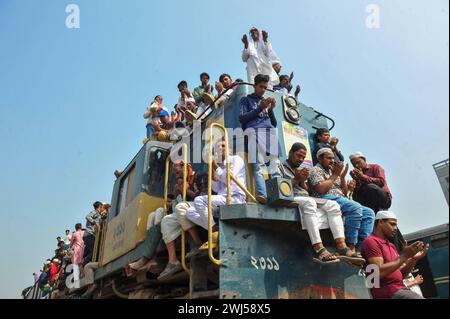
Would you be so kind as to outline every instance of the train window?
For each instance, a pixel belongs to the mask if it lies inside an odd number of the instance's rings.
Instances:
[[[440,234],[436,235],[435,235],[431,237],[431,244],[432,248],[441,248],[449,245],[449,243],[448,232]]]
[[[149,159],[147,163],[148,167],[148,178],[143,186],[147,193],[153,196],[162,197],[164,194],[165,172],[165,168],[166,160],[168,152],[158,147],[152,147],[149,154]]]
[[[120,184],[119,193],[118,204],[117,206],[118,208],[116,212],[116,216],[130,203],[133,198],[133,189],[135,174],[135,165],[133,165],[133,166],[126,174],[122,179]]]

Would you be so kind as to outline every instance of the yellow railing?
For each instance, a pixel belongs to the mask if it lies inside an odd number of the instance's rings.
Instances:
[[[182,193],[183,201],[186,201],[187,183],[187,163],[188,149],[186,143],[180,145],[173,148],[170,153],[166,158],[165,175],[165,182],[164,201],[163,205],[164,211],[164,215],[167,215],[167,201],[168,197],[169,177],[170,160],[173,154],[179,151],[182,147],[183,157],[183,188]],[[181,263],[182,267],[186,272],[190,274],[190,270],[186,264],[186,238],[185,231],[181,228]]]
[[[107,227],[108,224],[106,219],[102,221],[101,226],[101,235],[100,250],[98,258],[99,266],[102,266],[102,261],[104,253],[104,249],[106,237]]]
[[[209,143],[208,164],[208,254],[209,258],[215,265],[220,266],[221,264],[221,260],[215,258],[213,252],[212,239],[213,229],[212,220],[213,222],[212,209],[212,182],[213,172],[212,168],[213,164],[213,128],[216,127],[222,131],[224,140],[226,144],[225,155],[226,170],[227,186],[227,204],[231,205],[232,201],[231,194],[231,186],[230,188],[231,181],[230,170],[229,153],[228,134],[224,126],[217,123],[212,123],[210,127]]]
[[[100,262],[102,258],[104,249],[105,235],[106,233],[107,223],[106,221],[102,219],[99,224],[100,224],[100,230],[96,228],[96,232],[94,245],[92,257],[91,261],[94,262]]]
[[[94,245],[93,252],[91,260],[92,262],[96,262],[97,260],[98,246],[100,239],[100,232],[98,228],[96,226],[95,239]]]
[[[227,205],[231,205],[232,201],[231,194],[231,180],[241,189],[244,191],[249,198],[256,202],[255,197],[248,191],[246,187],[235,178],[235,176],[231,175],[230,169],[229,154],[229,142],[227,130],[226,131],[225,127],[217,123],[212,123],[210,127],[209,143],[208,164],[208,255],[210,259],[215,265],[220,266],[221,264],[221,260],[215,258],[213,253],[212,238],[213,229],[212,222],[213,218],[212,213],[212,179],[213,175],[212,168],[213,146],[213,128],[216,127],[223,132],[223,138],[226,145],[225,154],[225,161],[227,184]]]

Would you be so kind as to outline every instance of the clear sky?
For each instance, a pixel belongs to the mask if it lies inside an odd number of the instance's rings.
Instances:
[[[0,0],[0,217],[1,230],[0,298],[18,298],[21,290],[32,283],[32,272],[38,272],[44,260],[52,255],[56,244],[55,238],[77,222],[83,222],[94,200],[110,201],[115,169],[123,169],[141,146],[145,133],[144,109],[156,94],[163,94],[166,105],[174,105],[178,99],[177,83],[184,79],[193,87],[199,83],[198,76],[203,70],[209,72],[214,81],[223,71],[240,78],[246,78],[245,66],[240,57],[242,46],[240,38],[252,25],[266,29],[287,73],[295,70],[295,81],[302,84],[301,101],[334,118],[337,124],[333,134],[339,137],[342,151],[346,155],[357,150],[365,152],[369,161],[384,165],[394,198],[392,210],[397,213],[404,233],[448,222],[448,207],[431,165],[449,157],[449,47],[448,38],[449,0],[366,0],[216,1],[72,0]],[[71,2],[80,6],[81,29],[66,29],[66,6]],[[380,29],[366,28],[366,5],[376,3],[380,9]]]

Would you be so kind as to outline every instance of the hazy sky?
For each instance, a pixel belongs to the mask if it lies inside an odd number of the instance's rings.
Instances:
[[[94,200],[110,201],[115,169],[123,169],[139,149],[145,136],[144,110],[155,94],[163,94],[166,105],[174,105],[178,99],[177,83],[184,79],[193,87],[199,84],[198,75],[203,71],[209,72],[214,81],[223,71],[240,78],[246,78],[245,66],[240,59],[242,45],[240,38],[253,25],[268,30],[271,41],[283,63],[284,73],[295,71],[295,81],[302,84],[301,101],[335,119],[336,127],[333,134],[339,137],[341,149],[346,156],[357,149],[366,153],[369,162],[375,162],[384,166],[394,198],[392,210],[398,214],[403,233],[448,222],[448,207],[431,165],[449,157],[449,148],[449,45],[448,40],[449,0],[357,0],[225,1],[63,0],[0,0],[0,199],[2,204],[0,210],[2,262],[0,266],[0,298],[18,298],[21,290],[32,283],[32,272],[38,272],[44,260],[52,255],[56,244],[55,238],[77,222],[83,222]],[[66,7],[70,2],[79,5],[81,12],[81,29],[66,29]],[[380,29],[366,28],[367,5],[373,3],[380,7]]]

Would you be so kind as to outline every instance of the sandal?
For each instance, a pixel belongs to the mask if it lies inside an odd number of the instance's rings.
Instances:
[[[340,262],[340,260],[330,253],[329,253],[325,247],[323,247],[317,251],[314,252],[315,256],[314,254],[313,260],[314,262],[322,264],[327,264],[336,263]]]
[[[158,277],[157,279],[160,280],[165,279],[163,278],[169,277],[174,274],[180,271],[181,271],[182,268],[180,263],[178,261],[177,263],[171,264],[172,263],[167,264],[166,268],[163,271]]]
[[[340,249],[336,249],[336,253],[335,254],[337,258],[345,262],[351,263],[353,265],[360,266],[364,265],[366,261],[364,260],[366,259],[362,258],[360,254],[356,252],[354,252],[348,247],[347,247]],[[351,254],[348,253],[351,252]]]

